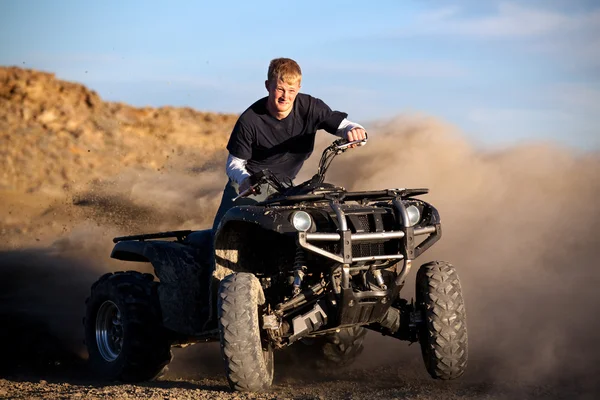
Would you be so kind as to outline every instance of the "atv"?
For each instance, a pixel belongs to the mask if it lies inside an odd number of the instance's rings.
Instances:
[[[325,174],[334,157],[367,141],[349,142],[339,138],[323,151],[316,175],[299,185],[281,181],[266,169],[252,176],[252,185],[241,197],[269,185],[276,190],[264,201],[235,206],[226,213],[215,230],[175,231],[113,238],[115,245],[110,257],[125,261],[151,263],[155,275],[133,271],[106,274],[93,284],[90,297],[86,300],[85,335],[91,366],[105,378],[131,382],[149,380],[158,376],[171,360],[171,347],[219,340],[227,378],[232,389],[242,391],[264,391],[272,385],[274,371],[274,352],[289,347],[302,347],[310,365],[338,368],[350,364],[360,354],[366,332],[371,330],[413,343],[419,341],[426,369],[433,378],[446,380],[461,377],[467,366],[467,333],[465,308],[458,275],[453,265],[442,260],[422,264],[416,274],[416,299],[409,301],[399,297],[413,262],[442,237],[440,217],[436,208],[416,197],[429,193],[427,189],[389,189],[373,191],[351,191],[325,182]]]

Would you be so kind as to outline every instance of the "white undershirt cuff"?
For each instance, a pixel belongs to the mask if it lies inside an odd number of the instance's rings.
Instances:
[[[345,139],[347,139],[347,132],[354,128],[360,128],[364,129],[364,127],[357,123],[348,120],[348,119],[344,118],[338,127],[335,135],[341,137]]]
[[[232,180],[236,182],[240,185],[246,178],[250,176],[249,172],[247,171],[246,166],[247,161],[241,159],[229,154],[226,166],[226,173],[228,177]]]

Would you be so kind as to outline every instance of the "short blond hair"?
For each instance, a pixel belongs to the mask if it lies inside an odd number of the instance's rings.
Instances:
[[[300,83],[301,81],[302,75],[300,67],[297,62],[291,59],[287,58],[278,58],[271,60],[268,71],[268,75],[267,77],[269,82],[278,81],[282,81],[289,84]]]

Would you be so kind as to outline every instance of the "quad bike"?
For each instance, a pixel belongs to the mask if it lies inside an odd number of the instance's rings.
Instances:
[[[243,391],[266,391],[272,384],[274,369],[274,353],[290,346],[310,346],[308,354],[328,366],[341,367],[353,361],[360,352],[367,329],[408,342],[419,342],[427,371],[435,379],[454,379],[463,375],[467,364],[467,333],[465,308],[457,272],[450,263],[442,261],[427,262],[416,273],[416,302],[401,299],[400,294],[414,260],[441,238],[440,217],[435,207],[415,197],[428,193],[428,189],[392,189],[353,192],[324,182],[326,172],[334,157],[367,141],[351,142],[339,139],[324,150],[316,176],[297,186],[282,182],[266,170],[252,176],[253,185],[241,197],[269,184],[277,191],[262,202],[234,207],[227,212],[216,230],[176,231],[115,238],[111,258],[129,261],[151,263],[156,276],[133,271],[106,274],[95,283],[86,302],[85,335],[91,365],[106,378],[127,381],[141,381],[156,378],[171,360],[171,347],[219,340],[228,381],[232,389]]]

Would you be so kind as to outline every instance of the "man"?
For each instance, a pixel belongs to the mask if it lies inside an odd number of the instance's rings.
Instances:
[[[264,200],[271,194],[273,189],[269,187],[233,202],[233,199],[251,186],[249,176],[264,169],[268,169],[281,181],[290,181],[294,179],[305,161],[313,153],[316,131],[321,129],[351,141],[366,139],[366,133],[363,127],[346,119],[347,114],[337,111],[333,111],[322,101],[309,95],[300,93],[302,75],[300,67],[294,60],[287,58],[277,58],[270,62],[265,86],[269,95],[257,101],[241,114],[233,130],[227,146],[229,153],[226,169],[229,180],[225,188],[222,200],[213,225],[215,232],[221,219],[229,209],[236,205],[251,204]]]

